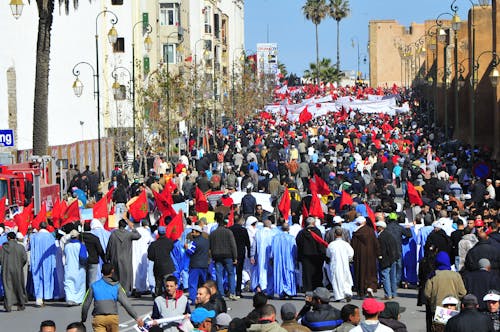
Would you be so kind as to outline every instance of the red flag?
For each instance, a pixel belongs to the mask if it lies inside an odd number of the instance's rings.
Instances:
[[[311,230],[309,230],[310,233],[312,237],[318,244],[322,245],[326,248],[327,248],[329,244],[320,236],[313,231]]]
[[[195,208],[196,212],[206,213],[208,210],[208,203],[207,199],[202,191],[197,187],[196,186],[195,199]]]
[[[26,235],[30,224],[32,219],[33,207],[33,203],[31,203],[26,207],[24,207],[23,212],[19,213],[14,216],[14,220],[18,227],[18,231],[22,233],[24,235]]]
[[[350,194],[343,190],[342,193],[340,203],[340,209],[342,209],[344,205],[352,205],[353,201],[353,200]]]
[[[160,195],[164,200],[164,201],[171,205],[173,205],[174,204],[173,199],[171,193],[174,191],[170,191],[166,186],[160,194]]]
[[[420,194],[415,188],[413,184],[409,181],[407,181],[407,190],[409,202],[416,205],[422,206],[423,204]]]
[[[57,199],[53,206],[52,211],[52,216],[53,226],[56,228],[60,228],[61,219],[63,214],[63,213],[67,207],[66,201],[59,201],[59,199]]]
[[[314,180],[317,188],[317,192],[322,195],[329,195],[331,192],[329,187],[327,183],[320,177],[316,174],[314,174]],[[312,193],[312,188],[311,191]]]
[[[107,197],[103,197],[98,202],[97,201],[93,207],[93,217],[96,218],[107,218],[108,216],[108,205]]]
[[[183,214],[182,210],[179,210],[179,212],[171,221],[166,227],[166,237],[171,239],[174,241],[180,238],[181,237],[184,230],[183,219]]]
[[[173,193],[176,188],[177,190],[177,186],[170,178],[166,183],[163,191],[167,191],[169,194]]]
[[[300,124],[304,124],[312,120],[312,115],[308,110],[307,106],[305,106],[305,107],[301,112],[299,115],[299,119],[298,120]]]
[[[112,229],[109,226],[109,215],[108,218],[106,218],[106,220],[103,226],[105,230],[109,231]],[[115,213],[115,208],[116,207],[112,206],[111,207],[109,214],[110,215],[114,215]]]
[[[289,215],[290,215],[291,201],[289,192],[288,187],[285,187],[285,190],[283,195],[279,203],[278,208],[279,210],[282,214],[285,221],[288,221]]]
[[[228,216],[228,220],[227,227],[230,227],[234,225],[234,208],[235,207],[231,206],[230,212]]]
[[[306,227],[305,224],[306,219],[309,217],[309,211],[308,211],[306,206],[303,202],[302,205],[302,227],[304,228]]]
[[[47,215],[46,202],[44,201],[43,200],[40,211],[38,213],[34,219],[33,217],[32,224],[32,228],[39,230],[40,223],[42,222],[46,222],[46,217],[47,219],[46,213]]]
[[[375,213],[373,211],[369,206],[369,205],[365,203],[364,205],[365,205],[366,210],[367,214],[371,221],[376,232],[376,224],[375,226],[376,220]]]
[[[171,204],[167,201],[165,197],[153,191],[153,194],[155,199],[156,205],[163,217],[170,216],[175,216],[176,212],[173,208]]]
[[[114,187],[111,187],[110,191],[109,189],[105,196],[108,203],[112,200],[113,194],[113,193],[115,189]]]
[[[80,211],[77,198],[73,202],[66,207],[62,215],[62,221],[61,226],[80,220]]]
[[[5,196],[0,199],[0,222],[3,222],[5,219],[6,205],[5,207],[6,200],[6,196]]]
[[[323,210],[321,206],[321,203],[318,197],[316,192],[313,192],[312,194],[312,198],[310,204],[309,212],[309,216],[313,216],[322,219],[324,218],[324,214]]]
[[[132,203],[130,204],[128,208],[130,215],[135,221],[139,221],[147,217],[148,213],[148,202],[145,189],[138,196],[136,200]]]

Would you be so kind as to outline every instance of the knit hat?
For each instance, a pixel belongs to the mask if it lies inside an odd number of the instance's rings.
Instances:
[[[442,251],[436,255],[435,263],[436,261],[436,269],[439,270],[451,270],[451,265],[449,256],[446,252]]]

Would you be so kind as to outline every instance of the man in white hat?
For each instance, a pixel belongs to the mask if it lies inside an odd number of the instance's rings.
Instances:
[[[482,300],[486,303],[487,309],[486,314],[489,316],[493,323],[494,331],[500,331],[500,292],[494,289],[489,290]]]

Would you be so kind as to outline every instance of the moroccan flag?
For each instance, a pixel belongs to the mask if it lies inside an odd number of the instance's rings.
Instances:
[[[312,115],[308,110],[307,106],[305,106],[305,107],[301,112],[299,115],[299,119],[298,120],[300,124],[304,124],[312,120]]]
[[[285,221],[288,221],[289,215],[290,215],[291,201],[289,192],[288,187],[285,187],[285,190],[281,199],[278,206],[279,211],[281,212]]]
[[[407,181],[407,191],[408,197],[410,204],[413,204],[421,206],[423,205],[423,203],[419,193],[415,188],[413,184],[409,181]]]
[[[207,199],[202,191],[197,187],[196,186],[195,199],[195,208],[196,212],[206,213],[208,210],[208,203]]]
[[[305,222],[306,220],[309,216],[309,211],[308,211],[306,206],[303,202],[302,204],[302,209],[301,207],[302,215],[302,225],[303,229],[305,226]]]
[[[14,220],[18,227],[18,231],[22,233],[24,235],[26,235],[30,224],[32,219],[33,209],[33,203],[31,203],[26,207],[24,207],[23,212],[19,213],[14,216]]]
[[[326,248],[327,248],[329,244],[320,236],[313,231],[311,230],[309,230],[310,233],[312,237],[318,244],[322,245]]]
[[[234,225],[234,208],[235,207],[231,206],[230,212],[228,216],[228,220],[227,227],[230,227]]]
[[[32,228],[37,229],[38,231],[41,222],[46,222],[47,216],[46,202],[44,201],[41,206],[40,210],[35,218],[33,218],[32,223]]]
[[[166,237],[169,238],[174,241],[177,240],[181,237],[184,230],[183,219],[183,214],[182,210],[179,210],[179,211],[171,221],[166,227]]]
[[[163,199],[165,201],[169,204],[172,205],[174,204],[173,199],[171,194],[173,191],[174,190],[170,191],[166,186],[161,193],[160,194],[160,195]]]
[[[318,197],[316,192],[312,192],[312,197],[309,210],[309,216],[313,216],[322,219],[324,218],[324,214],[323,210],[321,206],[321,203]]]
[[[137,196],[137,198],[134,202],[129,205],[128,209],[131,216],[135,221],[139,221],[147,217],[148,215],[148,202],[145,189]]]
[[[61,226],[80,220],[80,211],[77,198],[73,202],[66,207],[62,215],[62,221]]]
[[[114,187],[111,187],[110,191],[109,189],[105,196],[108,203],[112,200],[113,194],[113,193],[115,189]]]
[[[6,197],[5,196],[0,199],[0,222],[3,222],[5,219],[6,206],[5,205],[6,201]]]
[[[176,213],[172,206],[166,199],[164,196],[153,191],[153,194],[155,199],[156,205],[163,217],[169,216],[173,216],[172,217],[176,215]]]
[[[353,200],[350,194],[343,190],[342,193],[340,203],[340,209],[342,209],[344,205],[352,205],[353,201]]]
[[[327,183],[320,177],[316,174],[314,174],[314,180],[317,188],[317,192],[322,195],[325,196],[330,194],[331,192],[329,187]]]
[[[163,191],[167,190],[166,191],[170,194],[173,193],[176,188],[177,190],[177,186],[170,178],[166,183]]]
[[[373,226],[376,232],[376,227],[375,222],[376,224],[376,219],[374,211],[370,208],[368,204],[364,203],[366,210],[368,216],[372,222]]]
[[[93,217],[96,218],[107,218],[108,216],[108,205],[107,197],[102,197],[98,202],[97,201],[93,207]]]

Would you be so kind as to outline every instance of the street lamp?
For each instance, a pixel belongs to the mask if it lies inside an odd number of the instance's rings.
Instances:
[[[133,98],[133,76],[127,68],[122,66],[119,66],[114,68],[111,74],[114,79],[114,84],[113,82],[112,87],[113,95],[115,100],[119,100],[123,99],[122,96],[122,91],[123,93],[122,86],[118,80],[118,70],[121,70],[126,71],[129,77],[129,83],[132,83],[130,86],[130,96]]]
[[[22,0],[11,0],[9,4],[12,14],[15,19],[18,19],[22,14],[24,4]]]
[[[75,65],[72,70],[75,80],[72,87],[76,96],[80,97],[83,91],[83,85],[79,78],[80,73],[77,67],[81,64],[86,64],[92,69],[94,80],[94,97],[97,102],[98,147],[98,166],[99,182],[102,178],[101,159],[101,140],[100,117],[100,100],[99,77],[99,57],[98,38],[99,40],[98,31],[98,19],[101,15],[109,13],[113,16],[110,20],[112,26],[107,35],[110,44],[116,43],[118,34],[114,26],[118,22],[118,18],[116,14],[108,10],[103,10],[97,14],[95,26],[95,43],[96,65],[95,69],[89,62],[80,62]]]
[[[136,154],[136,111],[135,92],[136,88],[135,87],[135,69],[136,65],[135,60],[135,28],[140,24],[147,23],[144,21],[140,21],[135,23],[132,29],[132,76],[131,74],[132,82],[131,90],[132,100],[132,109],[133,143],[133,157],[135,160]],[[150,36],[152,30],[152,26],[148,23],[145,28],[146,36],[144,40],[144,48],[147,54],[149,53],[152,47],[152,40]]]

